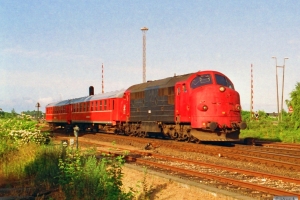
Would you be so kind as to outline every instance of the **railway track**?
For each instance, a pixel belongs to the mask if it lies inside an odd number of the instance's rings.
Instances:
[[[300,144],[283,143],[275,142],[274,142],[260,141],[256,141],[253,145],[266,147],[279,148],[292,149],[296,150],[300,150]]]
[[[100,152],[118,155],[126,151],[131,153],[126,158],[128,162],[133,162],[136,164],[149,166],[157,170],[162,170],[166,173],[175,174],[178,176],[183,176],[187,178],[216,185],[219,188],[229,188],[238,192],[246,193],[250,196],[261,197],[264,199],[271,199],[274,195],[283,196],[297,196],[300,192],[300,180],[283,176],[248,170],[246,170],[209,163],[163,155],[145,151],[138,151],[126,148],[124,149],[120,148],[114,149],[110,144],[105,148],[110,150],[103,150],[104,145],[98,145],[97,141],[93,135],[86,135],[86,138],[80,138],[80,145],[86,144],[88,146],[95,145]],[[185,149],[187,153],[196,149],[190,147],[188,152],[184,143],[180,143],[181,150]],[[140,138],[135,138],[125,137],[130,139],[130,143],[137,142],[141,142]],[[178,146],[176,142],[167,143],[168,148]],[[221,152],[225,156],[229,155],[225,150]],[[157,142],[154,144],[159,148],[161,144]],[[120,136],[114,136],[111,138],[119,139]],[[207,147],[211,150],[217,148]],[[107,136],[100,135],[102,138]],[[141,141],[150,141],[144,139]],[[224,150],[224,147],[216,147],[221,148]],[[201,146],[201,149],[206,149]],[[62,136],[60,139],[64,139]],[[101,146],[102,150],[99,149]]]

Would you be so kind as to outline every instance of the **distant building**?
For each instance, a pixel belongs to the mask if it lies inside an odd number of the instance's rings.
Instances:
[[[272,112],[274,113],[266,113],[267,115],[268,116],[272,118],[277,118],[278,117],[278,113]]]

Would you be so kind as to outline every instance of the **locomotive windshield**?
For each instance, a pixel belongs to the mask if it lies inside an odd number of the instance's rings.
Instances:
[[[234,87],[230,80],[223,76],[218,74],[215,74],[216,81],[218,85],[220,85],[231,88],[232,89],[234,89]]]
[[[209,74],[205,74],[203,75],[199,75],[192,80],[190,86],[193,90],[194,89],[201,86],[209,84],[213,84],[212,83],[211,75]]]

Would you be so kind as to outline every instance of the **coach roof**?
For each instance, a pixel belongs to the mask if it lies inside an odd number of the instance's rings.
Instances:
[[[122,89],[122,90],[115,91],[104,93],[102,93],[94,95],[77,98],[73,99],[65,100],[53,103],[48,104],[47,107],[52,106],[61,106],[70,104],[86,102],[90,101],[106,99],[113,98],[122,98],[124,94],[125,90],[126,89]]]

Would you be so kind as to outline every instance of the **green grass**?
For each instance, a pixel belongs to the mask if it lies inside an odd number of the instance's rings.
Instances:
[[[275,118],[268,116],[262,111],[260,111],[260,116],[258,120],[254,119],[250,120],[250,113],[248,112],[244,112],[243,114],[243,118],[247,123],[247,129],[241,131],[240,137],[242,138],[251,137],[257,138],[263,140],[268,140],[281,142],[292,143],[300,143],[300,131],[299,127],[295,127],[294,122],[293,124],[290,120],[291,116],[285,112],[283,118],[279,123],[277,118]]]

